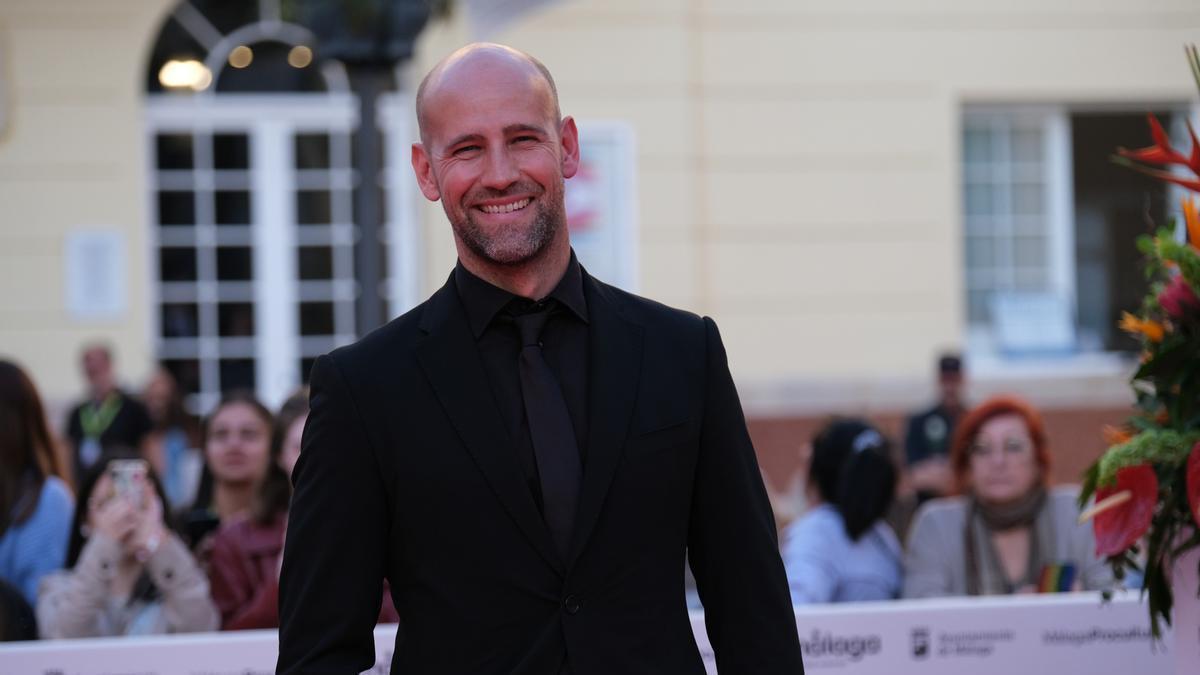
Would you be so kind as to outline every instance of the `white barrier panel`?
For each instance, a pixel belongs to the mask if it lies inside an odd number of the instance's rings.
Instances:
[[[1152,645],[1145,606],[1130,595],[1103,605],[1096,594],[936,600],[822,606],[795,610],[807,673],[836,673],[840,675],[952,675],[1036,675],[1042,673],[1085,673],[1089,675],[1168,675],[1173,669],[1170,634],[1158,645]],[[276,631],[248,631],[242,632],[134,638],[46,641],[0,646],[0,675],[266,675],[273,672],[278,649]],[[377,666],[369,673],[388,673],[395,626],[376,629]],[[717,672],[699,612],[691,618],[709,673]]]
[[[1089,594],[946,599],[797,608],[795,617],[803,649],[806,672],[854,675],[889,675],[909,673],[924,675],[1031,675],[1050,673],[1168,675],[1174,668],[1169,632],[1158,644],[1151,639],[1147,609],[1133,594],[1103,605],[1097,594]]]

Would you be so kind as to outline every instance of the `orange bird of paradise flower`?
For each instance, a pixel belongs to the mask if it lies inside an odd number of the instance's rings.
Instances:
[[[1186,225],[1188,241],[1194,249],[1200,250],[1200,212],[1197,212],[1194,198],[1189,195],[1182,198],[1182,208]]]
[[[1164,339],[1165,330],[1164,326],[1159,322],[1152,320],[1144,320],[1140,319],[1128,312],[1124,312],[1119,325],[1121,329],[1135,335],[1139,334],[1144,336],[1149,340],[1156,343],[1160,342]]]
[[[1122,444],[1132,439],[1135,433],[1128,427],[1122,426],[1105,425],[1102,429],[1102,434],[1105,441],[1108,445],[1113,446]]]

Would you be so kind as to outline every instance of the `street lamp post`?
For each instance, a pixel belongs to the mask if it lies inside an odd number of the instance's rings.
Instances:
[[[361,335],[381,325],[386,320],[381,291],[384,281],[381,233],[383,226],[383,190],[379,180],[383,163],[382,138],[376,120],[379,96],[396,88],[395,73],[397,64],[412,57],[414,41],[428,21],[433,4],[427,0],[289,0],[287,9],[317,37],[316,58],[334,59],[345,65],[352,89],[360,103],[360,123],[353,142],[357,180],[354,192],[355,221],[359,229],[359,238],[355,245],[355,266],[360,288],[356,305],[357,331]]]

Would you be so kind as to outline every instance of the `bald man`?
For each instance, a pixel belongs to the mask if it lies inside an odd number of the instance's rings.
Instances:
[[[416,99],[421,141],[412,148],[412,163],[422,194],[441,203],[453,231],[459,261],[445,285],[423,304],[352,345],[323,356],[313,366],[311,407],[299,460],[281,579],[280,673],[360,673],[375,664],[372,632],[386,578],[402,621],[392,658],[392,672],[548,675],[704,674],[686,609],[683,577],[687,553],[706,612],[705,623],[721,673],[802,673],[800,650],[771,511],[715,323],[615,289],[589,276],[572,253],[565,216],[564,184],[579,168],[576,122],[562,115],[550,71],[527,54],[500,45],[474,44],[447,56],[422,82]]]

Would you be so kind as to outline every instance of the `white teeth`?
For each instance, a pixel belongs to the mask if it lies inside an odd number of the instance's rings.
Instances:
[[[485,205],[480,207],[485,213],[494,214],[509,213],[523,208],[529,204],[531,200],[528,198],[522,200],[504,205]]]

